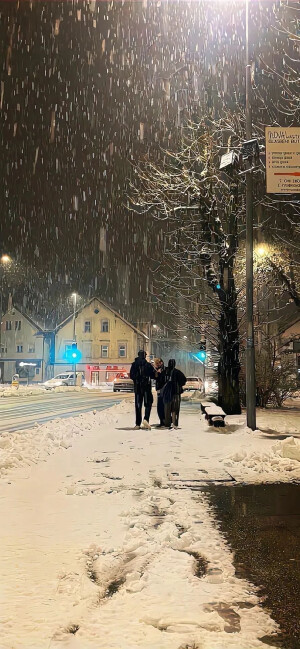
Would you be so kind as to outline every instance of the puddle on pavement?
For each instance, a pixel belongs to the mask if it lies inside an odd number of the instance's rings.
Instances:
[[[272,616],[280,626],[280,635],[260,638],[265,644],[290,649],[299,649],[300,645],[300,484],[282,484],[268,485],[210,486],[205,489],[220,525],[221,530],[228,541],[234,553],[234,562],[237,576],[249,580],[259,587],[259,594],[263,600],[263,605],[269,609]]]

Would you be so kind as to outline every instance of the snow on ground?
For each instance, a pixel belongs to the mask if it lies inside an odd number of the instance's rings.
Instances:
[[[113,385],[114,385],[113,381],[109,382],[101,382],[97,385],[93,385],[85,381],[84,386],[86,388],[89,390],[94,390],[106,392],[113,392]]]
[[[0,649],[221,649],[266,647],[259,638],[276,631],[276,624],[261,607],[254,587],[246,581],[236,578],[230,550],[220,533],[203,491],[196,492],[184,487],[194,480],[200,485],[211,479],[231,480],[231,475],[241,475],[240,479],[261,480],[300,478],[299,439],[277,439],[278,416],[271,412],[258,419],[260,428],[271,427],[268,432],[246,430],[244,416],[229,418],[225,429],[209,428],[193,404],[187,406],[190,412],[182,413],[180,430],[133,431],[133,404],[127,400],[105,411],[88,413],[75,418],[58,420],[24,431],[1,435],[0,440],[1,494],[0,569]],[[286,415],[285,433],[300,431],[294,415]]]
[[[31,385],[21,385],[17,388],[9,384],[0,385],[0,398],[17,397],[26,397],[34,395],[45,394],[47,392],[43,384]],[[52,392],[66,392],[81,391],[82,388],[79,386],[60,386],[47,391]]]

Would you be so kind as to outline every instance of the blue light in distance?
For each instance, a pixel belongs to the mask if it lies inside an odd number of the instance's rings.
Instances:
[[[82,358],[82,353],[79,349],[75,348],[71,348],[73,349],[67,349],[65,355],[67,362],[70,363],[76,364],[80,362]]]
[[[206,351],[202,350],[198,351],[200,352],[194,353],[193,352],[193,357],[198,361],[202,363],[202,364],[205,363],[206,357]]]

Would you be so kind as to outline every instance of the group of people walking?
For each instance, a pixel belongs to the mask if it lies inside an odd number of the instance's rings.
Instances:
[[[180,370],[176,368],[176,363],[174,359],[170,359],[166,368],[161,358],[156,358],[153,365],[146,360],[146,352],[141,350],[131,366],[130,373],[130,377],[134,383],[136,423],[135,429],[151,429],[150,420],[151,410],[153,402],[152,385],[152,380],[155,380],[157,395],[157,410],[159,421],[157,428],[178,428],[181,397],[186,380],[185,376]],[[144,418],[142,418],[142,410],[144,404]]]

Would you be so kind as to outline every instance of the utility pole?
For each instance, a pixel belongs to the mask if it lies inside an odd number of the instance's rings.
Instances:
[[[253,316],[253,180],[252,161],[250,157],[249,168],[246,173],[246,321],[247,329],[246,333],[247,337],[246,346],[246,396],[247,418],[247,426],[253,430],[256,430],[256,392],[255,369],[254,331]],[[251,75],[251,68],[249,48],[249,0],[246,0],[246,138],[248,141],[252,139],[252,113],[251,106],[252,98]]]
[[[0,259],[0,358],[2,358],[2,321],[3,301],[3,297],[4,277],[4,272],[5,266],[8,266],[12,261],[8,254],[4,254]],[[0,382],[3,382],[2,369],[0,371]]]
[[[3,300],[3,280],[2,275],[1,273],[0,283],[1,281],[0,288],[0,359],[2,356],[2,320]],[[0,380],[2,383],[2,376],[0,376]]]
[[[76,341],[76,310],[77,298],[77,294],[75,293],[72,294],[73,300],[73,338],[74,344]],[[74,386],[76,386],[76,364],[75,362],[73,366],[74,380]]]

